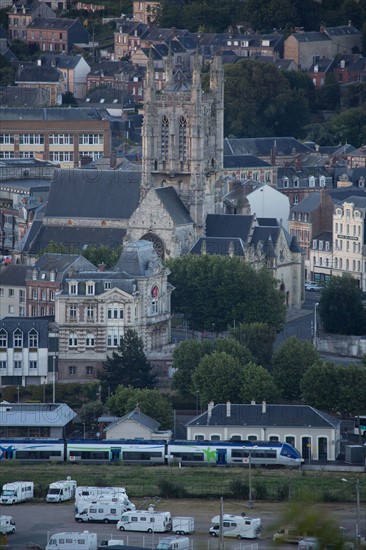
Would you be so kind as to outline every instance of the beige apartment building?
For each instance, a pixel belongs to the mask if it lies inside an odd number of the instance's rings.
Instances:
[[[37,158],[54,162],[60,164],[61,168],[69,168],[78,167],[85,156],[94,160],[104,156],[109,157],[111,148],[110,125],[109,121],[103,118],[101,114],[97,109],[41,108],[1,108],[0,113],[1,124],[0,137],[0,159],[7,158]]]
[[[340,204],[335,204],[333,215],[333,229],[332,236],[320,235],[313,239],[310,254],[311,269],[315,280],[323,282],[332,276],[339,276],[350,275],[356,279],[361,290],[366,291],[366,268],[365,231],[366,197],[351,196]]]

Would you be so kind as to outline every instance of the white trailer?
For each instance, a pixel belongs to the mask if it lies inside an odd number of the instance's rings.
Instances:
[[[0,515],[0,534],[11,534],[15,533],[16,529],[16,526],[15,522],[11,516]]]
[[[195,526],[194,517],[178,517],[178,516],[172,518],[172,531],[178,535],[184,535],[193,534],[195,529]]]
[[[26,502],[34,497],[34,483],[29,481],[19,481],[15,482],[9,483],[3,485],[0,500],[0,504],[6,504],[11,505],[22,502]]]
[[[171,537],[167,537],[159,539],[159,542],[155,550],[190,550],[190,541],[188,537],[172,536]]]
[[[98,545],[97,542],[97,533],[90,533],[87,531],[82,532],[62,532],[52,535],[47,544],[45,550],[97,550]]]
[[[154,512],[137,510],[133,512],[125,512],[117,524],[117,528],[121,531],[129,530],[134,531],[139,531],[151,533],[156,532],[162,532],[171,531],[172,525],[170,512]]]
[[[46,497],[46,501],[50,503],[59,502],[70,500],[74,498],[77,485],[77,481],[69,479],[54,482],[49,485],[48,492]]]
[[[228,514],[224,514],[222,520],[222,529],[224,537],[233,537],[239,539],[254,539],[260,536],[262,531],[261,518],[253,518],[245,516],[237,516]],[[209,531],[210,535],[215,536],[219,536],[220,532],[220,516],[214,516],[211,521],[213,524]]]
[[[78,512],[75,516],[75,521],[82,523],[83,522],[92,522],[113,523],[117,523],[121,518],[121,517],[126,510],[125,505],[118,502],[97,502],[89,505],[84,511]]]

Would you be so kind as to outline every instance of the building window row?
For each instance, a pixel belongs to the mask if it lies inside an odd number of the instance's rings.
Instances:
[[[81,366],[78,370],[77,368],[77,367],[72,365],[68,367],[68,374],[74,376],[81,370]],[[89,376],[93,375],[94,373],[94,367],[90,366],[86,366],[85,369],[85,374]]]
[[[14,142],[14,135],[10,134],[0,134],[0,144],[13,144]]]
[[[73,152],[65,151],[60,151],[54,152],[52,151],[49,153],[49,157],[52,162],[73,162],[74,160],[74,154]]]
[[[29,145],[33,145],[44,144],[44,135],[42,134],[20,134],[19,139],[19,143],[22,144]]]
[[[55,297],[55,291],[51,290],[30,288],[30,296],[32,300],[39,301],[46,301],[51,300],[49,301],[54,301]]]
[[[13,348],[23,348],[24,337],[26,337],[21,329],[17,328],[17,329],[13,331],[12,336],[13,334]],[[38,348],[39,344],[39,337],[38,333],[35,329],[31,329],[28,333],[28,348]],[[4,329],[0,329],[0,348],[2,349],[10,347],[9,344],[9,333]]]
[[[49,144],[52,145],[66,145],[70,144],[70,145],[74,143],[74,136],[71,134],[50,134],[49,139]]]
[[[104,139],[103,134],[82,134],[80,135],[79,136],[79,144],[81,145],[86,144],[91,144],[95,145],[102,144],[104,143]]]

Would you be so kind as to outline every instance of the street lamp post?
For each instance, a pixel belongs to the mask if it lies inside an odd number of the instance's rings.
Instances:
[[[20,399],[20,387],[18,384],[17,389],[17,402],[19,405]]]
[[[83,423],[83,438],[85,441],[86,437],[86,425],[87,424]]]
[[[361,538],[360,527],[360,483],[359,479],[356,479],[355,485],[356,491],[356,540],[359,545],[359,543]],[[348,479],[344,478],[342,478],[342,482],[353,483],[348,480]]]
[[[53,404],[55,403],[55,399],[56,383],[56,357],[54,354],[53,359],[53,392],[52,396],[53,400]]]
[[[317,308],[319,304],[317,301],[314,305],[314,329],[313,344],[315,348],[316,350],[317,348]]]

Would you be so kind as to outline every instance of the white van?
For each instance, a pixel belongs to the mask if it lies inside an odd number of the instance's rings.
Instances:
[[[59,502],[70,500],[74,498],[77,485],[76,481],[70,479],[54,482],[49,485],[48,492],[46,497],[46,501],[50,503]]]
[[[7,516],[1,515],[0,518],[0,534],[11,534],[15,533],[16,529],[16,525],[12,517],[13,516]]]
[[[233,537],[239,539],[254,539],[260,536],[262,531],[261,518],[253,518],[245,516],[237,516],[224,513],[222,522],[223,536],[226,537]],[[214,516],[211,521],[214,525],[209,529],[209,534],[213,536],[219,536],[220,530],[220,516]]]
[[[159,542],[155,550],[190,550],[190,541],[188,537],[172,536],[171,537],[167,537],[159,539]]]
[[[6,504],[11,505],[16,503],[25,502],[33,498],[34,496],[34,483],[27,481],[17,481],[19,482],[8,483],[3,485],[0,500],[0,504]]]
[[[117,524],[117,528],[121,531],[129,530],[134,531],[139,531],[151,533],[156,532],[163,532],[170,531],[172,527],[171,512],[153,512],[137,510],[136,511],[124,513]]]
[[[89,533],[87,530],[81,533],[77,532],[63,532],[52,535],[46,546],[45,550],[97,550],[97,533]]]
[[[106,502],[104,503],[98,502],[88,505],[88,507],[75,515],[75,521],[80,522],[91,522],[116,523],[120,520],[123,513],[127,511],[124,505],[118,502]]]

